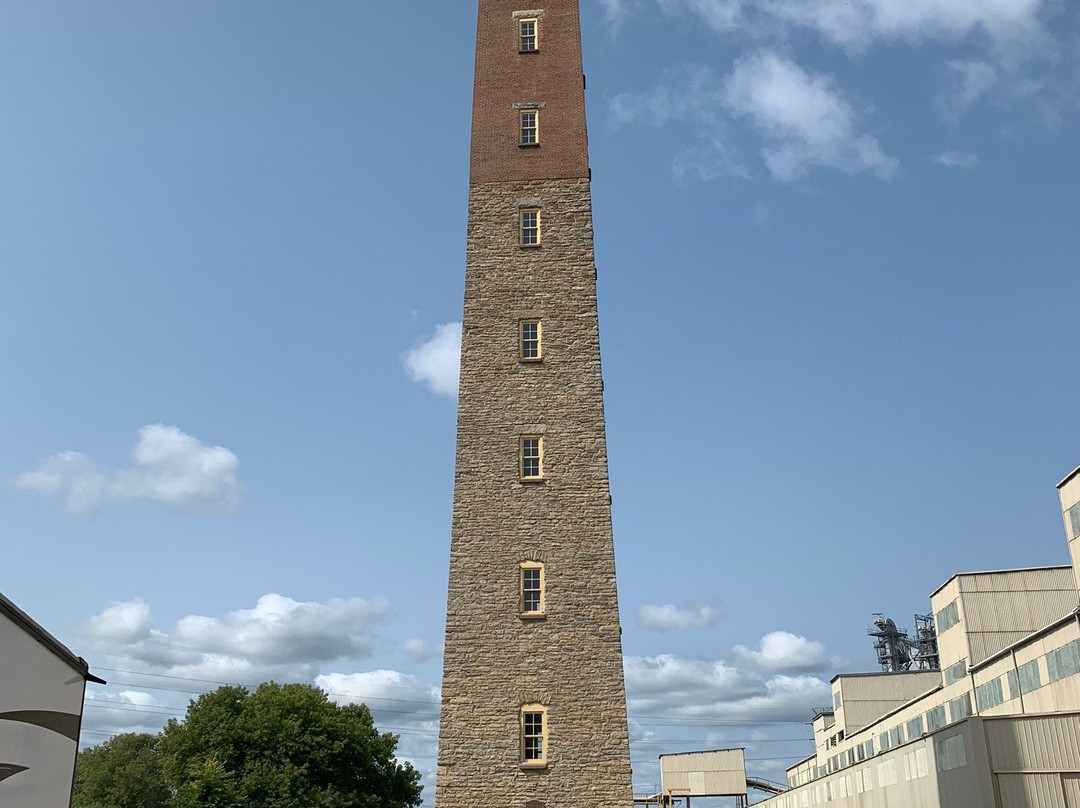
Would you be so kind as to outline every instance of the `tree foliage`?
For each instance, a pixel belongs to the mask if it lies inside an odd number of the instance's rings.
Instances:
[[[86,749],[79,753],[76,769],[72,804],[73,808],[166,808],[171,805],[171,791],[166,780],[158,747],[159,736],[130,733],[116,736],[98,746]]]
[[[139,801],[138,791],[154,778],[127,782],[128,791],[86,790],[84,801],[73,803],[74,808],[241,808],[413,808],[421,802],[420,774],[408,763],[399,764],[394,757],[398,736],[378,732],[366,705],[336,705],[318,687],[268,683],[251,692],[241,687],[224,687],[190,702],[184,721],[171,720],[159,736],[129,736],[149,739],[166,793],[164,802]],[[113,770],[126,771],[127,761],[121,764],[116,742],[118,738],[80,754],[77,782],[93,780],[102,760],[113,754]],[[80,800],[84,792],[77,786]]]

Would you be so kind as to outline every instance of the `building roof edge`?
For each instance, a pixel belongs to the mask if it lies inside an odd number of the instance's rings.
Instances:
[[[4,595],[0,592],[0,611],[52,653],[67,664],[87,680],[99,684],[107,684],[104,680],[90,673],[88,663],[83,659],[75,654],[36,622]]]
[[[1079,466],[1071,472],[1063,479],[1057,484],[1056,488],[1060,489],[1066,484],[1080,473],[1080,466]]]
[[[930,594],[931,599],[955,579],[962,577],[985,575],[1002,574],[1025,572],[1032,572],[1044,570],[1060,570],[1071,569],[1071,565],[1042,565],[1026,567],[991,570],[977,570],[955,573]]]

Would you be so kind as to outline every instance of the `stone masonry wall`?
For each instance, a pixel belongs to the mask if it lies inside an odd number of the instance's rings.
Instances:
[[[590,193],[587,178],[474,184],[470,191],[465,300],[452,535],[436,798],[436,808],[524,808],[527,801],[540,800],[548,808],[630,808],[632,793],[605,437]],[[544,704],[548,711],[548,766],[540,771],[520,767],[519,713],[522,704]],[[519,564],[534,559],[545,564],[546,606],[544,619],[521,618],[519,607]],[[544,435],[544,478],[542,482],[519,481],[518,441],[521,434]],[[542,362],[518,361],[518,321],[527,317],[542,320]],[[518,209],[523,206],[541,209],[542,247],[518,246]]]

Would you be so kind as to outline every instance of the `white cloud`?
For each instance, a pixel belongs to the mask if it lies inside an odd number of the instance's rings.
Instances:
[[[978,164],[978,157],[974,153],[958,151],[946,151],[930,157],[933,161],[948,168],[972,168]]]
[[[998,80],[998,72],[994,66],[984,61],[976,60],[953,60],[948,63],[951,72],[952,86],[950,90],[938,98],[939,109],[947,121],[957,121],[994,87]]]
[[[411,378],[415,381],[426,385],[437,394],[453,397],[457,397],[461,347],[462,324],[458,322],[439,325],[431,338],[407,352],[403,357],[404,364]]]
[[[386,600],[336,599],[325,603],[297,601],[274,593],[261,596],[254,608],[238,610],[219,617],[190,615],[180,619],[169,633],[156,628],[148,605],[140,599],[112,603],[87,623],[92,648],[109,660],[109,667],[135,672],[256,685],[270,679],[285,681],[308,681],[327,663],[369,658],[375,645],[374,627],[388,618],[390,608]]]
[[[144,691],[132,690],[109,692],[93,684],[87,689],[82,729],[84,734],[81,742],[85,745],[96,745],[112,735],[122,733],[156,733],[170,717],[180,717],[183,713],[182,709],[160,701],[154,696]]]
[[[747,23],[746,14],[744,3],[739,0],[658,0],[660,7],[667,13],[675,13],[683,7],[699,16],[711,29],[718,33],[723,33],[735,30]]]
[[[424,683],[412,676],[391,670],[375,670],[350,674],[333,673],[317,677],[314,683],[325,690],[338,703],[363,703],[368,706],[380,730],[389,730],[400,736],[396,757],[410,762],[421,773],[426,795],[434,794],[435,783],[435,759],[438,742],[438,723],[442,691],[436,686]]]
[[[192,512],[230,512],[238,506],[242,488],[238,478],[239,460],[233,452],[221,446],[208,446],[174,426],[155,424],[140,428],[137,442],[131,453],[133,464],[125,469],[111,469],[99,466],[83,453],[66,451],[42,460],[34,470],[18,475],[14,481],[18,487],[44,494],[59,494],[65,497],[67,509],[75,514],[92,515],[103,505],[141,500],[159,502],[180,510]]]
[[[395,671],[382,669],[349,674],[331,673],[315,677],[315,684],[325,690],[338,703],[365,703],[383,723],[399,725],[406,724],[437,730],[442,691],[438,687],[424,683],[413,676]]]
[[[981,34],[998,53],[1012,55],[1023,50],[1030,51],[1047,38],[1041,16],[1055,8],[1051,0],[657,0],[666,13],[689,11],[718,33],[737,31],[759,36],[772,35],[785,38],[796,28],[809,29],[827,41],[854,52],[863,51],[878,41],[889,42],[902,40],[913,44],[928,41],[957,41]]]
[[[601,6],[607,21],[612,28],[613,32],[617,32],[629,14],[633,0],[599,0]]]
[[[643,93],[624,93],[616,95],[609,103],[610,121],[615,128],[630,122],[642,122],[659,127],[673,121],[683,121],[702,126],[714,126],[720,118],[721,89],[712,70],[702,66],[689,65],[667,70],[653,89]]]
[[[796,723],[807,721],[816,707],[829,701],[829,685],[814,676],[764,675],[759,672],[739,668],[718,660],[687,660],[668,655],[655,657],[628,657],[624,659],[629,710],[638,717],[662,717],[671,721],[707,719],[718,722],[744,721],[766,723],[780,721]]]
[[[710,626],[715,624],[720,617],[720,611],[716,607],[706,604],[679,608],[672,604],[662,605],[645,605],[638,609],[639,624],[646,629],[660,632]]]
[[[758,649],[753,649],[740,645],[734,647],[734,654],[736,659],[757,668],[774,673],[791,674],[817,672],[823,672],[836,665],[837,661],[828,659],[824,644],[784,631],[773,631],[762,637]]]
[[[762,156],[774,179],[785,182],[800,178],[816,165],[850,173],[869,172],[888,180],[899,168],[898,160],[884,153],[875,137],[857,129],[858,115],[830,76],[808,73],[797,64],[770,50],[760,50],[736,60],[731,74],[722,80],[708,67],[692,66],[666,71],[654,89],[640,94],[626,93],[615,96],[609,103],[612,126],[641,121],[658,127],[677,120],[689,124],[699,144],[679,153],[672,165],[676,181],[691,177],[707,181],[724,176],[748,177],[725,130],[732,119],[748,120],[764,139]]]
[[[712,139],[698,146],[681,151],[673,161],[672,167],[675,180],[680,184],[689,178],[707,182],[726,177],[749,178],[749,173],[736,156],[732,148],[721,139]]]
[[[793,62],[771,51],[763,50],[738,59],[725,85],[725,101],[734,114],[748,117],[765,138],[763,157],[772,175],[780,181],[790,181],[805,175],[811,166],[825,166],[851,173],[868,171],[886,180],[895,174],[899,166],[898,161],[884,153],[874,136],[856,131],[857,115],[829,76],[809,73]]]
[[[411,638],[404,643],[404,650],[415,662],[425,662],[438,657],[441,653],[441,648],[433,648],[420,638]]]

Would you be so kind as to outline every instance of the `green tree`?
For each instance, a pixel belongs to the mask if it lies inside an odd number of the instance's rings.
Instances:
[[[167,808],[172,805],[171,794],[162,765],[162,757],[158,748],[159,735],[130,733],[118,735],[98,746],[82,750],[78,755],[73,790],[72,808]]]
[[[163,731],[160,746],[166,771],[176,793],[176,808],[373,808],[413,808],[421,803],[420,774],[409,764],[399,764],[394,757],[398,737],[377,731],[366,705],[335,705],[322,690],[310,686],[267,683],[251,693],[241,687],[225,687],[191,702],[184,721],[171,720]]]

